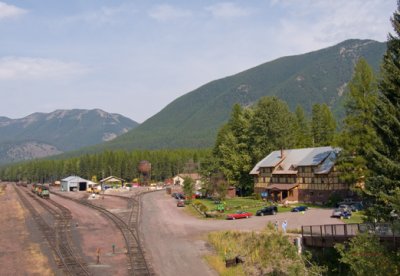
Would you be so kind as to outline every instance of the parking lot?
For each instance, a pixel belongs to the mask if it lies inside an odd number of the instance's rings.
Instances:
[[[210,253],[211,248],[206,244],[207,233],[214,231],[228,230],[259,231],[263,229],[268,223],[278,221],[279,229],[285,219],[288,223],[287,229],[299,229],[303,225],[337,224],[343,223],[340,219],[331,218],[332,209],[310,209],[305,212],[294,213],[290,212],[280,213],[272,216],[252,217],[248,219],[232,220],[199,219],[190,215],[182,208],[176,207],[176,200],[162,191],[146,194],[143,198],[141,230],[144,235],[145,246],[149,255],[152,259],[153,266],[157,274],[162,275],[217,275],[204,261],[203,256]]]

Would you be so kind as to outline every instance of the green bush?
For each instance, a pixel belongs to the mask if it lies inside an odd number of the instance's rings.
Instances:
[[[343,202],[343,199],[341,195],[334,193],[330,195],[328,199],[327,206],[335,207],[337,203],[341,202],[342,200]]]
[[[201,204],[199,208],[201,212],[203,212],[204,213],[208,211],[207,205],[206,207],[204,204]]]

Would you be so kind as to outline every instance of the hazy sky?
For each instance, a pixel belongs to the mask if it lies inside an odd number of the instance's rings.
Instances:
[[[50,112],[55,110],[76,108],[87,109],[100,108],[108,112],[119,113],[141,123],[155,114],[176,98],[210,81],[234,74],[279,57],[303,53],[333,45],[350,38],[369,39],[384,41],[392,28],[389,20],[396,8],[396,0],[291,0],[203,1],[99,0],[34,0],[6,1],[0,0],[0,116],[20,118],[35,112]]]

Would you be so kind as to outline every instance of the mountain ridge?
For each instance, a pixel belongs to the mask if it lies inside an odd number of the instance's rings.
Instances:
[[[12,162],[48,156],[61,153],[104,142],[109,141],[139,125],[138,123],[128,118],[118,114],[112,113],[108,113],[100,109],[74,109],[70,110],[64,109],[59,109],[49,113],[36,112],[28,115],[22,118],[12,119],[5,117],[0,117],[0,163]]]
[[[218,128],[228,120],[233,104],[238,103],[244,106],[249,106],[264,96],[275,96],[287,102],[292,111],[300,104],[309,114],[314,103],[327,103],[339,118],[343,113],[343,97],[345,93],[347,84],[351,78],[354,66],[359,57],[364,57],[377,72],[383,55],[386,49],[386,43],[369,40],[350,39],[329,47],[303,54],[283,57],[261,64],[247,70],[205,84],[174,100],[159,112],[144,122],[136,128],[112,141],[86,150],[95,151],[106,149],[149,149],[189,147],[208,147],[213,145]]]

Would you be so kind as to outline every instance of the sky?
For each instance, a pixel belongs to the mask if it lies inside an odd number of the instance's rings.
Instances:
[[[389,20],[397,6],[396,0],[279,0],[203,1],[101,0],[71,0],[65,1],[43,0],[30,0],[10,1],[0,0],[0,115],[15,119],[24,117],[35,112],[51,112],[58,109],[91,109],[98,108],[111,113],[118,113],[141,123],[160,111],[175,99],[211,81],[232,75],[280,57],[305,53],[334,45],[348,39],[371,39],[379,41],[386,41],[388,33],[393,31]]]

